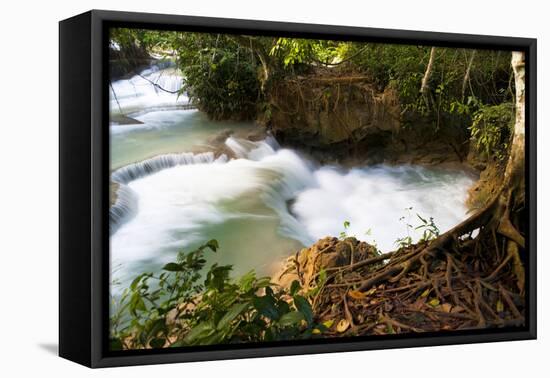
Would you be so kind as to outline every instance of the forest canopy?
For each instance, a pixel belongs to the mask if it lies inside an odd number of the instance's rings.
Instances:
[[[111,45],[117,48],[117,57],[124,56],[124,63],[130,72],[140,66],[145,51],[157,58],[173,60],[185,78],[182,92],[186,92],[193,102],[213,119],[260,119],[268,123],[274,108],[278,106],[276,82],[313,76],[326,78],[326,82],[350,79],[368,81],[381,93],[388,89],[397,91],[404,125],[422,118],[436,129],[450,119],[458,120],[463,129],[471,128],[471,134],[488,154],[510,136],[509,130],[500,127],[502,123],[510,126],[512,107],[514,97],[514,81],[510,63],[511,53],[503,51],[355,42],[218,34],[159,31],[117,28],[111,30]]]

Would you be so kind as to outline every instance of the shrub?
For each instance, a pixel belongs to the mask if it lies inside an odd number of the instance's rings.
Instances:
[[[115,304],[115,310],[111,318],[111,350],[153,348],[230,343],[273,341],[314,337],[325,331],[327,327],[314,321],[312,308],[306,296],[300,295],[301,286],[296,280],[288,290],[279,288],[272,284],[269,277],[257,278],[253,270],[236,281],[230,278],[231,266],[211,265],[205,276],[201,274],[206,263],[204,255],[207,250],[216,252],[218,245],[217,240],[211,240],[194,251],[179,254],[177,261],[166,264],[161,274],[144,273],[137,276]]]
[[[494,156],[501,161],[506,155],[512,134],[512,129],[514,118],[512,103],[502,103],[502,104],[490,106],[488,105],[482,105],[477,111],[473,113],[473,122],[470,128],[471,136],[475,142],[477,149],[488,157]]]

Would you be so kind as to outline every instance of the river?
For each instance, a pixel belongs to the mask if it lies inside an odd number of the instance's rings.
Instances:
[[[236,136],[229,136],[224,142],[235,158],[209,152],[210,140],[224,130],[240,131],[239,136],[260,127],[251,123],[211,121],[199,111],[183,109],[188,102],[187,98],[160,89],[150,82],[162,84],[162,88],[174,91],[180,88],[181,79],[172,68],[148,71],[128,80],[113,82],[111,94],[111,114],[113,118],[120,112],[137,120],[139,124],[123,125],[112,122],[110,126],[112,181],[119,183],[117,203],[111,209],[110,255],[112,292],[116,292],[138,274],[147,271],[158,271],[164,263],[174,260],[178,251],[191,249],[210,239],[218,239],[221,248],[218,253],[208,255],[209,263],[231,264],[236,277],[254,268],[261,275],[271,275],[287,256],[325,236],[338,236],[342,232],[376,244],[381,251],[395,250],[395,239],[410,234],[417,241],[421,233],[407,227],[405,223],[418,224],[417,215],[432,217],[441,231],[447,230],[465,218],[467,191],[476,178],[459,169],[407,165],[397,166],[383,165],[347,168],[317,164],[299,151],[283,148],[271,137],[255,142]]]

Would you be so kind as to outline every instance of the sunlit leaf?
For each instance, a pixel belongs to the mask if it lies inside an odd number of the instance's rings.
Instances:
[[[344,332],[349,328],[350,324],[346,319],[341,319],[338,323],[336,327],[337,332],[342,333]]]
[[[358,291],[354,290],[350,290],[349,292],[348,290],[348,296],[352,298],[352,299],[359,300],[364,299],[367,295],[368,294]]]

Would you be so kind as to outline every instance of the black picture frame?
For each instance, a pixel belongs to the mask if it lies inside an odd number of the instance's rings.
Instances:
[[[59,202],[59,356],[90,367],[100,367],[287,355],[457,344],[536,339],[536,45],[537,39],[397,30],[289,23],[94,10],[59,22],[59,159],[60,183]],[[256,344],[113,352],[107,347],[108,314],[109,188],[109,134],[103,126],[108,123],[107,47],[108,27],[119,26],[159,29],[287,36],[440,46],[524,51],[526,60],[526,198],[529,207],[526,268],[526,326],[522,328],[496,329],[399,336],[356,337],[348,339],[332,339],[278,343]]]

